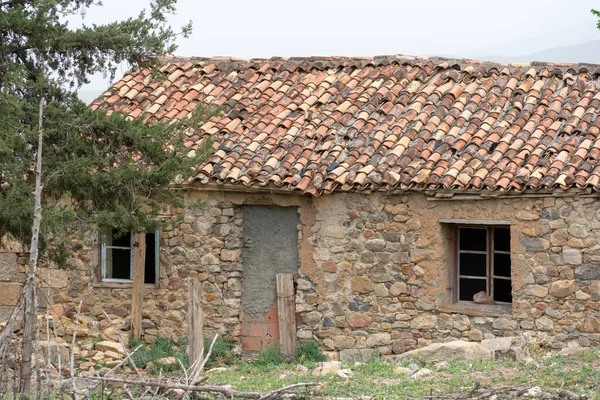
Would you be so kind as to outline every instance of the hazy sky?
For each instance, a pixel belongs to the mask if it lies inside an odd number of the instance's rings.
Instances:
[[[496,56],[517,56],[555,47],[578,44],[600,39],[600,32],[596,27],[596,18],[589,12],[592,7],[600,8],[600,2],[584,0],[504,0],[500,1],[450,0],[409,1],[395,0],[301,0],[297,1],[277,0],[221,0],[215,1],[179,0],[177,15],[172,16],[172,25],[179,26],[191,19],[195,25],[193,35],[188,39],[180,39],[177,54],[187,56],[204,56],[225,55],[249,58],[256,57],[329,55],[366,56],[389,54],[436,55],[492,59]],[[149,4],[149,0],[103,0],[103,6],[90,9],[84,17],[71,18],[72,25],[110,22],[117,17],[122,18],[136,14]],[[105,89],[109,83],[99,78],[82,89],[95,91]]]

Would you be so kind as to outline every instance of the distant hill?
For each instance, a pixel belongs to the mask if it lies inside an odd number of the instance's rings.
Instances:
[[[467,54],[455,55],[446,55],[438,54],[438,56],[453,58],[469,58],[484,61],[493,61],[507,63],[525,63],[534,61],[551,62],[576,63],[585,63],[600,64],[600,39],[595,40],[575,45],[560,46],[522,55],[514,56],[486,55],[475,57]],[[103,90],[83,90],[78,93],[80,98],[87,104],[91,103],[95,99],[103,93]]]
[[[600,39],[575,45],[556,47],[528,54],[516,56],[489,56],[472,57],[477,60],[488,61],[495,61],[509,63],[523,63],[535,61],[574,63],[585,63],[600,64]]]

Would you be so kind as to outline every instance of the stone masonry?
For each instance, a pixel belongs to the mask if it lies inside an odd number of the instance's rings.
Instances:
[[[374,348],[383,354],[400,353],[432,343],[459,339],[477,341],[528,330],[541,331],[550,335],[556,349],[575,343],[585,346],[600,345],[600,202],[594,197],[518,197],[469,200],[429,198],[422,194],[335,194],[314,198],[303,196],[251,193],[188,191],[186,197],[189,204],[203,203],[205,207],[174,210],[165,217],[173,223],[161,231],[159,285],[146,285],[144,299],[145,339],[150,342],[160,335],[178,341],[186,338],[187,279],[194,277],[201,281],[204,292],[203,303],[207,335],[218,332],[238,344],[242,327],[241,303],[244,262],[242,258],[243,234],[243,205],[295,206],[299,209],[298,244],[300,268],[297,280],[296,308],[298,315],[298,338],[303,339],[316,338],[326,351],[337,352],[346,349]],[[454,259],[453,242],[448,224],[440,223],[440,219],[510,220],[513,306],[497,307],[452,303]],[[128,318],[130,311],[131,285],[97,282],[98,249],[97,238],[90,238],[73,257],[71,271],[48,271],[54,289],[52,301],[73,308],[83,299],[85,313],[101,318],[103,308],[110,314]]]
[[[23,253],[19,246],[11,246],[10,244],[0,243],[0,322],[5,321],[9,316],[21,293],[23,283],[25,282],[25,272],[28,261],[27,254]]]

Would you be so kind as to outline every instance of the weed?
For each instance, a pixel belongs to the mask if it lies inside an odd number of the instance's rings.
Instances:
[[[309,363],[326,361],[326,357],[322,351],[318,343],[314,340],[307,340],[307,341],[298,342],[295,353],[295,358],[296,362],[301,363],[309,362]]]
[[[277,345],[272,347],[266,348],[258,352],[256,364],[262,366],[275,366],[283,364],[285,362],[285,358]]]
[[[236,357],[233,352],[233,347],[231,343],[225,338],[219,338],[215,341],[210,358],[207,364],[209,366],[215,364],[223,364],[230,365],[234,363]],[[204,354],[208,354],[209,349],[212,342],[212,339],[205,338],[204,343]]]
[[[92,345],[95,350],[95,345],[98,343],[103,341],[104,339],[100,336],[97,337],[92,340]]]
[[[147,346],[140,348],[133,356],[134,361],[139,368],[146,368],[150,362],[166,371],[172,371],[180,368],[179,363],[166,365],[160,362],[161,359],[168,357],[174,357],[181,360],[184,365],[188,365],[188,358],[185,352],[185,348],[182,347],[175,349],[171,341],[163,337],[158,337],[156,341]],[[139,345],[139,342],[135,341],[130,341],[130,345],[135,346]]]

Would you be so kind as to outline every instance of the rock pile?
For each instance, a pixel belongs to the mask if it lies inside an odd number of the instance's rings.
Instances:
[[[60,358],[62,369],[65,374],[65,367],[69,365],[71,346],[73,335],[76,329],[76,343],[73,349],[76,369],[85,370],[90,374],[94,374],[99,370],[107,370],[117,365],[124,359],[126,351],[122,343],[127,343],[129,339],[129,320],[113,315],[109,315],[110,319],[99,320],[88,316],[81,315],[77,316],[71,311],[66,310],[64,306],[59,304],[49,306],[47,314],[41,312],[38,316],[38,322],[40,333],[41,364],[45,366],[49,360],[56,368]]]

